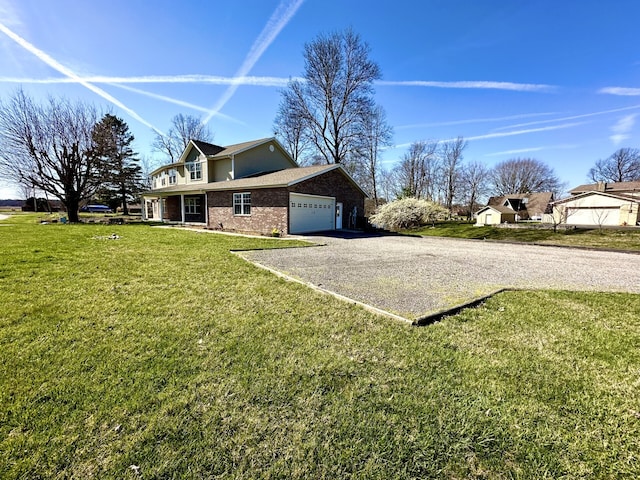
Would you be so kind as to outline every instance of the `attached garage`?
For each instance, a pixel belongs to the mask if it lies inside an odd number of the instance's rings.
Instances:
[[[336,202],[334,197],[330,197],[295,193],[290,193],[289,210],[289,220],[290,218],[289,232],[295,234],[331,230],[335,230],[335,222]]]
[[[640,219],[640,197],[624,193],[618,194],[613,194],[597,191],[587,191],[559,201],[554,203],[554,215],[556,220],[563,224],[581,226],[622,226],[626,225],[633,226],[637,224]]]

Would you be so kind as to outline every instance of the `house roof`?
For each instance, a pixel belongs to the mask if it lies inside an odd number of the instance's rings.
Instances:
[[[483,207],[475,214],[479,214],[484,211],[488,209],[496,211],[502,214],[512,214],[516,213],[513,209],[500,205],[488,205]]]
[[[580,185],[569,192],[570,194],[575,195],[587,192],[596,191],[611,193],[634,192],[638,192],[640,195],[640,180],[635,182],[604,182]]]
[[[269,142],[276,142],[276,138],[271,137],[230,145],[225,147],[221,150],[211,155],[215,158],[219,158],[231,156],[256,147],[262,144]]]
[[[202,153],[207,156],[212,156],[226,149],[224,147],[198,140],[190,140],[198,149]]]
[[[559,204],[566,203],[572,201],[578,200],[586,197],[595,195],[608,197],[617,199],[627,201],[635,202],[640,204],[640,197],[637,195],[633,195],[626,193],[614,193],[604,192],[592,190],[593,191],[588,191],[567,197],[553,202],[554,205]]]
[[[329,165],[318,165],[306,167],[295,167],[273,172],[256,175],[239,179],[207,183],[184,185],[176,185],[147,192],[147,195],[152,195],[172,193],[234,190],[264,188],[287,187],[315,177],[335,169],[340,170],[344,176],[366,196],[366,194],[343,168],[340,164],[331,164]]]
[[[526,209],[530,214],[535,213],[544,213],[553,198],[553,192],[535,192],[537,193],[521,194],[511,194],[500,196],[490,197],[486,206],[491,206],[502,213],[514,213],[516,210],[504,205],[508,200],[510,205],[520,207],[519,212]],[[526,198],[526,202],[522,201]],[[505,209],[504,211],[500,209]]]
[[[295,162],[281,145],[275,137],[268,137],[260,139],[244,142],[223,147],[221,146],[198,140],[191,140],[181,155],[178,161],[173,163],[162,165],[151,172],[150,175],[154,175],[169,168],[174,168],[184,164],[189,152],[195,147],[200,153],[211,159],[217,159],[228,158],[266,143],[272,143],[278,146],[279,150],[281,150],[289,160],[293,166],[297,164]]]

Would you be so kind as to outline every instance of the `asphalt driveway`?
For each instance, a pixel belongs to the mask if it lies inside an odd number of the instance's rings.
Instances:
[[[275,270],[291,277],[409,319],[415,319],[457,306],[505,288],[582,290],[587,291],[614,291],[640,293],[640,255],[556,247],[549,247],[432,237],[424,238],[401,236],[371,236],[345,233],[338,235],[305,237],[320,246],[301,248],[242,252],[242,256],[251,261]]]

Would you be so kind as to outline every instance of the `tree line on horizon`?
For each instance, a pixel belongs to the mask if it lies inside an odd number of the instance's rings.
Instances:
[[[464,205],[469,215],[482,199],[489,195],[550,191],[557,195],[566,187],[547,164],[534,158],[514,158],[500,162],[491,169],[481,162],[463,160],[467,142],[463,137],[448,141],[420,140],[414,142],[391,170],[382,167],[381,158],[383,151],[392,145],[393,129],[388,123],[384,109],[374,101],[373,82],[381,78],[381,69],[370,57],[370,48],[354,31],[349,30],[320,35],[303,47],[304,71],[301,80],[291,80],[283,91],[273,127],[274,134],[298,165],[341,163],[377,204],[408,197],[428,200],[442,205],[452,214],[455,205]],[[153,163],[132,150],[133,137],[125,121],[110,113],[100,115],[93,105],[50,97],[46,103],[40,105],[19,89],[11,98],[0,102],[0,173],[28,192],[37,189],[59,199],[68,211],[70,221],[77,221],[79,207],[84,202],[97,198],[113,206],[120,205],[127,214],[127,205],[150,187],[148,176]],[[172,118],[170,128],[164,135],[157,132],[151,147],[172,163],[177,161],[191,139],[212,142],[213,135],[197,116],[178,114]],[[640,181],[640,150],[633,148],[621,148],[606,159],[597,160],[586,176],[593,182]]]

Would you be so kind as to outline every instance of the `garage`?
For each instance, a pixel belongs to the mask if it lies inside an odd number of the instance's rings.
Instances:
[[[295,234],[331,230],[335,229],[335,198],[331,197],[311,195],[296,193],[290,193],[289,211],[290,225],[289,232]]]

